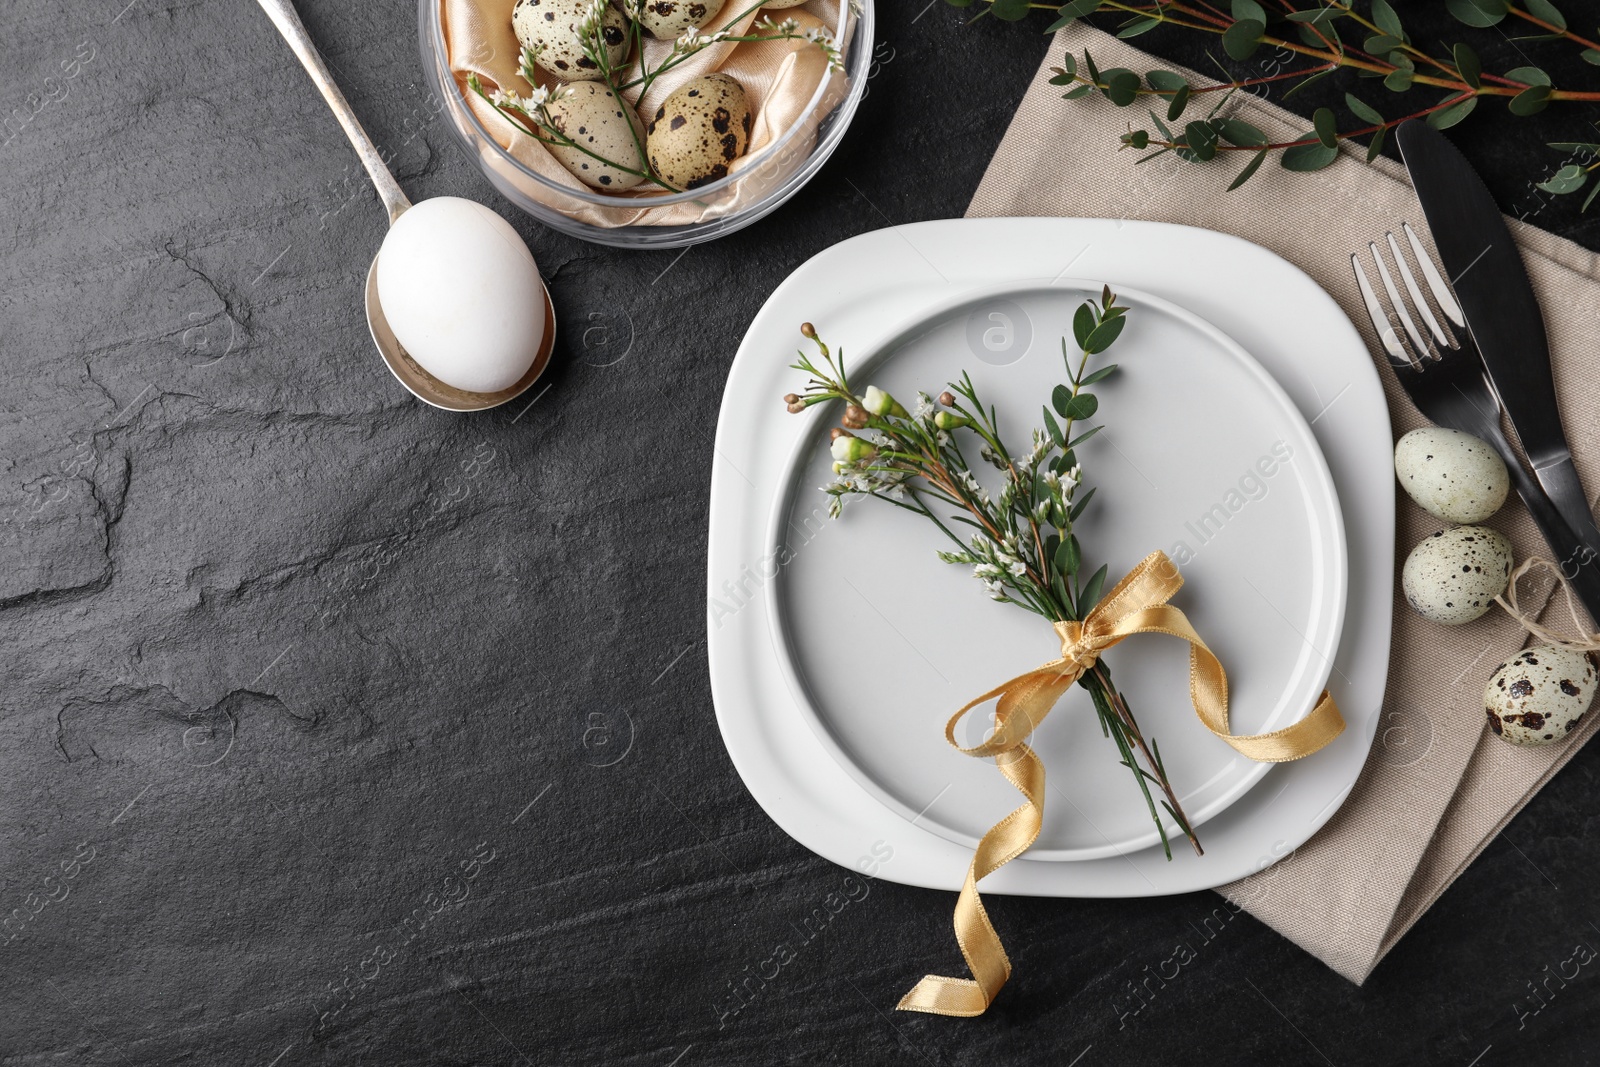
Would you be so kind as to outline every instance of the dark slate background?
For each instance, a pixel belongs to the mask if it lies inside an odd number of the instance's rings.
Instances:
[[[0,945],[0,1064],[806,1064],[1595,1063],[1600,967],[1552,980],[1580,943],[1600,947],[1594,800],[1600,748],[1584,752],[1522,813],[1360,989],[1244,915],[1204,942],[1194,930],[1219,903],[1210,893],[1149,901],[998,900],[1018,974],[987,1018],[963,1022],[891,1012],[910,980],[954,966],[949,895],[876,882],[740,1013],[722,1017],[728,992],[846,878],[779,832],[747,795],[719,742],[706,679],[703,565],[711,444],[723,380],[744,325],[785,273],[834,241],[888,224],[960,215],[1045,47],[1041,25],[962,24],[965,14],[925,0],[885,0],[876,80],[840,152],[810,186],[768,221],[710,246],[640,255],[584,245],[539,228],[494,194],[427,107],[411,4],[306,0],[305,19],[412,196],[467,195],[494,205],[525,234],[552,288],[564,328],[550,389],[535,405],[464,418],[424,408],[396,386],[372,350],[360,311],[363,278],[385,220],[338,129],[266,19],[248,0],[9,0],[0,39],[0,101],[17,109],[0,150],[0,672],[0,914],[13,916]],[[1597,249],[1600,217],[1531,190],[1562,161],[1542,142],[1581,136],[1594,111],[1561,106],[1527,122],[1486,106],[1458,134],[1511,211]],[[1118,1018],[1129,988],[1188,940],[1198,954],[1138,1015]],[[1569,49],[1472,32],[1491,70],[1570,54]],[[1422,43],[1462,37],[1434,3],[1402,5]],[[1140,43],[1198,68],[1212,66],[1195,42],[1162,30]],[[1600,70],[1550,59],[1551,70],[1597,88]]]

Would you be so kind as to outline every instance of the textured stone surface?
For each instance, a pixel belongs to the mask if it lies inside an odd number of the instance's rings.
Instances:
[[[1035,32],[920,1],[883,3],[880,69],[852,132],[817,180],[771,219],[707,248],[635,255],[583,245],[538,228],[495,195],[424,105],[411,4],[306,2],[306,21],[412,195],[464,194],[495,206],[527,237],[552,287],[565,330],[549,390],[534,406],[456,418],[412,402],[372,353],[360,312],[362,279],[385,222],[336,126],[270,26],[251,3],[12,1],[0,41],[0,99],[27,118],[0,148],[0,723],[0,915],[13,915],[0,948],[0,1064],[791,1064],[1592,1063],[1600,980],[1574,946],[1599,946],[1594,803],[1600,754],[1581,753],[1359,990],[1246,916],[1231,917],[1209,893],[1147,901],[1001,900],[995,910],[1019,972],[987,1019],[962,1023],[889,1011],[912,979],[954,966],[949,895],[878,883],[808,940],[795,931],[846,876],[790,841],[755,807],[720,746],[706,680],[702,573],[710,449],[723,378],[745,323],[787,271],[833,241],[890,223],[960,215],[1046,42]],[[1559,165],[1541,142],[1578,136],[1577,111],[1516,123],[1489,107],[1460,132],[1505,204],[1596,248],[1600,233],[1570,200],[1530,210],[1529,182]],[[782,942],[799,943],[795,959],[741,1012],[723,1015],[730,989]],[[1158,32],[1140,43],[1204,68],[1194,46]],[[1419,40],[1459,40],[1455,25],[1417,15]],[[1487,65],[1515,66],[1528,42],[1483,48]],[[1129,985],[1155,992],[1136,1016]]]

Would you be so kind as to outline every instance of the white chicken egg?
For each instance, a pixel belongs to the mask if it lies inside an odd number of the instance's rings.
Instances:
[[[509,388],[525,375],[535,360],[546,326],[543,284],[529,249],[513,227],[492,210],[470,200],[440,196],[414,204],[391,226],[378,256],[377,277],[379,304],[396,338],[414,361],[444,384],[469,392],[492,393]]]

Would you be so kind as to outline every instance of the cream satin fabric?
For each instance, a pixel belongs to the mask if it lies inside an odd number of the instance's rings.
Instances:
[[[803,40],[714,44],[655,80],[639,109],[645,120],[673,90],[692,78],[715,71],[730,74],[744,87],[752,112],[752,129],[747,153],[730,166],[730,174],[747,176],[729,192],[714,193],[700,201],[651,208],[650,202],[664,194],[639,190],[613,197],[619,207],[600,207],[543,185],[487,150],[481,159],[499,178],[533,199],[574,218],[598,226],[681,225],[729,215],[766,195],[809,156],[820,120],[843,98],[847,80],[841,71],[829,75],[822,50]],[[444,103],[457,114],[466,107],[517,161],[559,187],[592,193],[533,138],[524,133],[467,87],[467,77],[476,72],[488,92],[498,87],[524,94],[529,88],[518,73],[519,45],[510,23],[515,0],[440,0],[449,63],[459,96]],[[772,12],[773,19],[796,18],[802,31],[817,28],[839,31],[832,23],[840,5],[829,0],[811,0],[805,5]],[[748,6],[750,0],[729,0],[705,28],[708,33]],[[671,42],[644,39],[644,55],[652,68],[670,51]],[[771,161],[756,158],[799,122],[804,125]],[[831,83],[820,106],[807,115],[805,108],[825,78]],[[744,34],[762,14],[752,12],[733,26],[734,35]],[[847,33],[835,32],[838,41]]]
[[[1219,891],[1358,984],[1531,797],[1600,727],[1600,714],[1590,714],[1564,743],[1545,747],[1509,746],[1489,733],[1480,700],[1488,675],[1527,640],[1520,625],[1499,609],[1463,627],[1428,624],[1409,610],[1397,589],[1387,691],[1372,755],[1344,805],[1312,839],[1271,868]],[[1353,280],[1348,255],[1407,219],[1416,224],[1423,215],[1401,166],[1385,158],[1364,164],[1362,150],[1345,149],[1333,166],[1312,174],[1290,174],[1272,162],[1234,193],[1223,191],[1242,163],[1190,166],[1156,161],[1134,168],[1135,153],[1118,151],[1118,136],[1145,114],[1095,98],[1066,102],[1048,81],[1064,50],[1091,51],[1098,65],[1141,71],[1177,68],[1101,31],[1078,23],[1056,36],[967,212],[973,216],[1061,215],[1144,219],[1208,227],[1262,244],[1311,274],[1349,313],[1374,352],[1381,353]],[[1600,488],[1600,331],[1600,256],[1515,219],[1510,224],[1546,316],[1560,408],[1578,470],[1591,496]],[[1254,96],[1239,94],[1239,115],[1278,140],[1299,135],[1310,123]],[[1549,553],[1523,507],[1513,501],[1487,523],[1510,536],[1518,559]],[[1439,525],[1401,494],[1398,503],[1396,579],[1403,554]],[[1396,434],[1426,424],[1378,358]],[[1537,215],[1543,195],[1530,188],[1507,211]],[[1551,588],[1545,580],[1537,597],[1525,595],[1523,608],[1541,609]],[[1368,487],[1375,494],[1397,493],[1393,480]]]

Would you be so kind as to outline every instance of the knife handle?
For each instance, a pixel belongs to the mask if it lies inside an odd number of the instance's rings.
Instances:
[[[1592,624],[1600,621],[1600,551],[1573,530],[1544,489],[1528,472],[1502,436],[1497,434],[1491,442],[1501,452],[1510,473],[1513,484],[1555,556],[1555,562],[1588,612]]]
[[[1535,467],[1534,474],[1543,489],[1578,537],[1600,554],[1600,530],[1597,530],[1592,511],[1569,453],[1555,461]]]

